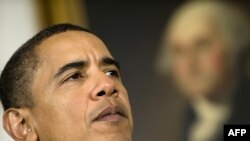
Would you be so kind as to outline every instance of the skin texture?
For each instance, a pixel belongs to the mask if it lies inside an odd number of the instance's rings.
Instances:
[[[92,34],[86,32],[76,31],[68,31],[51,36],[41,43],[36,50],[39,56],[40,63],[38,69],[35,74],[32,89],[32,95],[35,106],[30,109],[25,109],[25,112],[19,111],[24,117],[28,127],[25,133],[27,135],[25,140],[54,141],[131,141],[131,137],[133,125],[128,95],[119,75],[119,70],[114,64],[104,64],[100,62],[104,58],[113,58],[104,44],[99,38]],[[120,106],[125,112],[126,117],[111,118],[103,121],[92,121],[96,116],[105,109],[114,106]],[[69,69],[57,76],[55,76],[60,68],[66,64],[80,61],[84,61],[88,63],[83,66]],[[30,133],[33,137],[28,137]],[[100,92],[104,92],[100,96]]]
[[[183,16],[183,15],[173,21],[169,29],[167,40],[168,40],[168,53],[170,61],[170,71],[175,82],[179,89],[190,98],[194,99],[200,97],[205,97],[211,99],[219,99],[224,97],[222,92],[220,96],[220,90],[226,87],[228,81],[231,77],[230,78],[231,69],[230,71],[229,52],[228,47],[226,43],[223,39],[220,33],[219,28],[216,24],[214,19],[206,13],[202,13],[202,15],[194,14],[190,12],[190,16],[189,14]]]

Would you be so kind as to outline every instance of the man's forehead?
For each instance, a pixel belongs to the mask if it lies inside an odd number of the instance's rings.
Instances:
[[[112,58],[108,50],[104,44],[99,38],[92,34],[86,32],[78,31],[68,31],[53,36],[42,42],[38,48],[39,59],[40,59],[43,65],[47,66],[51,67],[52,70],[56,69],[62,65],[66,63],[71,62],[78,60],[83,60],[90,61],[90,59],[97,61],[98,61],[104,57],[108,57]],[[47,67],[45,68],[48,69]]]
[[[105,45],[99,38],[94,35],[90,33],[79,31],[68,31],[54,35],[50,37],[44,41],[37,47],[37,51],[38,55],[41,59],[54,59],[58,58],[63,59],[63,58],[80,57],[85,57],[92,53],[98,57],[98,56],[102,57],[103,56],[111,56],[108,50]]]
[[[76,47],[87,48],[91,46],[96,46],[92,49],[94,49],[98,48],[99,50],[103,48],[106,48],[103,42],[96,36],[90,33],[82,31],[68,31],[64,32],[53,35],[50,37],[46,39],[37,47],[38,49],[38,51],[47,51],[61,49],[66,49],[62,47]]]
[[[181,41],[186,42],[194,41],[201,38],[213,37],[217,37],[216,33],[217,34],[220,34],[219,26],[213,21],[209,20],[205,18],[201,18],[201,19],[192,20],[188,20],[178,21],[180,22],[176,24],[171,26],[168,33],[168,38],[170,41],[177,40],[178,43],[180,39]]]

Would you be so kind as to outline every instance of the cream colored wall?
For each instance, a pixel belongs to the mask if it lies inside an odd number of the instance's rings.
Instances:
[[[27,39],[33,36],[38,30],[38,23],[34,0],[0,0],[0,70],[2,71],[3,68],[5,64],[9,58],[19,46],[24,43]],[[12,140],[4,131],[2,127],[2,112],[3,114],[2,106],[0,106],[0,141],[12,141]]]

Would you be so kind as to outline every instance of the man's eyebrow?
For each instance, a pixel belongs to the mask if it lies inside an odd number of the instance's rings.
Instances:
[[[66,71],[74,68],[82,68],[86,66],[87,64],[87,62],[82,60],[81,61],[77,61],[66,64],[60,68],[54,76],[54,78],[58,77]]]
[[[101,59],[100,64],[104,66],[110,65],[114,65],[116,67],[120,70],[120,66],[118,62],[114,59],[109,57],[105,57]]]

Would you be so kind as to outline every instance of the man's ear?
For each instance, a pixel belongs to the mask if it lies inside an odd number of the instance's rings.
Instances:
[[[37,135],[34,129],[27,119],[28,115],[27,109],[16,109],[13,108],[9,109],[4,112],[3,121],[3,125],[6,132],[16,141],[37,141]]]

